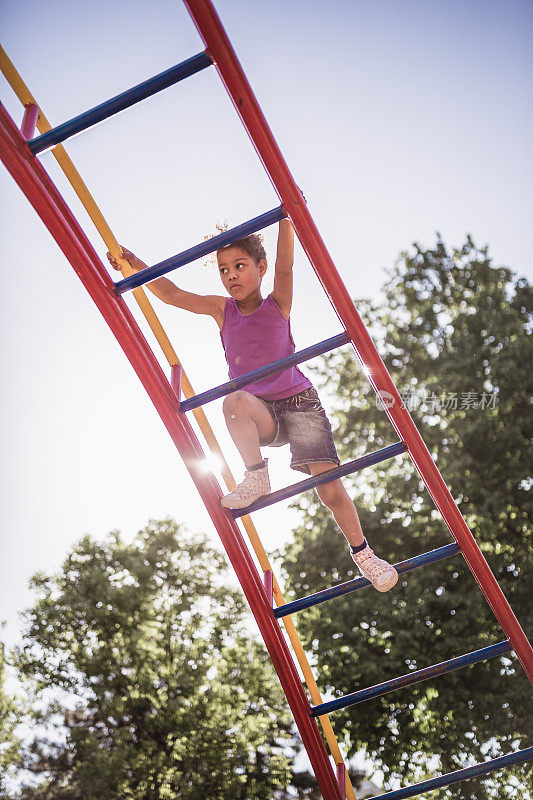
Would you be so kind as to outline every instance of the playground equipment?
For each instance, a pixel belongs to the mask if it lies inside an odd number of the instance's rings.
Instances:
[[[270,130],[210,0],[184,0],[205,45],[205,51],[54,129],[2,49],[0,67],[26,110],[20,131],[4,109],[0,107],[0,153],[2,160],[63,251],[112,330],[149,395],[185,463],[216,528],[252,610],[284,690],[325,800],[356,799],[327,714],[332,711],[476,662],[514,651],[531,681],[533,677],[533,651],[453,499],[385,367],[340,278]],[[299,610],[370,585],[362,577],[286,604],[249,514],[255,510],[403,453],[409,454],[456,542],[395,565],[401,573],[462,553],[506,636],[503,641],[329,702],[323,703],[290,615]],[[60,142],[141,100],[214,64],[225,86],[282,203],[279,207],[134,275],[122,258],[123,279],[114,283],[56,187],[35,156],[49,147],[75,190],[110,252],[118,258],[121,248]],[[338,335],[200,395],[196,396],[175,352],[141,286],[147,282],[203,256],[244,235],[261,229],[289,216],[300,241],[344,329]],[[350,341],[376,393],[392,398],[384,409],[399,437],[399,442],[274,493],[241,510],[230,512],[220,507],[221,490],[214,476],[201,468],[205,454],[185,414],[192,409],[208,448],[222,460],[222,475],[229,491],[236,485],[201,406],[255,381]],[[533,758],[532,747],[382,795],[374,800],[399,800]],[[165,375],[121,295],[131,289],[171,368],[170,382]],[[314,704],[311,708],[277,619],[282,618]],[[264,574],[264,585],[235,519],[240,516]],[[336,767],[334,772],[314,718],[320,721]]]

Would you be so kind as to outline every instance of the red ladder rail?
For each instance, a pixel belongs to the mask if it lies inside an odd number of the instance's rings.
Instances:
[[[392,396],[392,404],[387,403],[385,410],[400,438],[407,446],[410,456],[451,533],[460,547],[469,567],[512,646],[529,678],[533,683],[533,650],[527,638],[468,527],[399,394],[337,271],[304,201],[303,196],[292,176],[249,84],[212,3],[208,0],[184,0],[199,33],[232,100],[236,110],[295,229],[299,239],[322,285],[347,333],[376,393],[386,392]]]
[[[275,619],[260,577],[236,523],[220,505],[221,490],[214,476],[199,469],[204,454],[197,438],[184,413],[179,412],[178,399],[124,300],[114,294],[114,284],[89,241],[61,195],[40,163],[31,153],[22,135],[1,104],[0,106],[0,158],[37,212],[81,280],[117,339],[150,397],[181,456],[212,519],[254,615],[287,698],[321,790],[325,800],[341,800],[340,791],[316,722],[310,715],[310,707],[296,668],[278,623]]]

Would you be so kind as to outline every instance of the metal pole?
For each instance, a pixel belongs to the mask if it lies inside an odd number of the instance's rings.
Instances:
[[[269,601],[270,606],[272,607],[274,603],[273,598],[273,574],[271,570],[264,571],[264,585],[266,594]]]
[[[403,800],[429,792],[441,787],[445,787],[457,782],[473,778],[533,759],[533,746],[512,753],[453,772],[440,776],[435,777],[414,785],[375,796],[372,800]]]
[[[382,696],[397,689],[418,683],[487,659],[499,656],[510,651],[511,647],[507,641],[503,641],[478,650],[439,663],[392,679],[368,688],[360,690],[314,707],[312,713],[314,717],[356,704],[372,698]]]
[[[359,577],[345,582],[277,607],[274,611],[274,616],[279,619],[305,609],[358,590],[371,586],[370,580]],[[394,565],[399,574],[404,574],[415,569],[432,564],[461,552],[458,545],[454,543],[405,560]]]
[[[34,134],[39,114],[39,109],[37,105],[33,103],[30,103],[25,106],[25,110],[23,120],[21,127],[21,132],[24,139],[29,140]]]
[[[141,286],[184,265],[188,264],[225,246],[240,238],[265,228],[283,219],[287,216],[284,209],[280,206],[262,214],[242,224],[215,236],[159,263],[145,268],[119,281],[114,285],[114,289],[117,294],[121,294],[130,289]]]
[[[65,122],[30,141],[28,146],[35,155],[75,135],[155,94],[211,65],[211,60],[207,53],[202,52],[175,66],[131,88],[109,100]]]
[[[306,361],[351,342],[347,334],[341,333],[297,352],[266,365],[188,399],[181,403],[180,410],[188,411],[225,396],[250,384]]]

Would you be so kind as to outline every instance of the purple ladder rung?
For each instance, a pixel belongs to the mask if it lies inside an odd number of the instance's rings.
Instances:
[[[309,596],[292,601],[276,608],[273,615],[280,618],[344,595],[371,585],[370,581],[361,576],[351,580],[320,591]],[[454,543],[419,555],[395,564],[395,568],[400,575],[413,570],[439,561],[459,553],[461,547]]]
[[[181,402],[180,411],[188,411],[217,399],[223,397],[248,385],[271,375],[277,374],[290,367],[304,362],[349,343],[350,339],[347,334],[344,332],[302,350],[245,374],[241,376]]]
[[[318,475],[313,476],[274,492],[261,498],[245,508],[231,510],[231,514],[235,518],[241,517],[261,508],[263,508],[323,484],[327,483],[370,466],[374,465],[401,454],[407,451],[407,446],[402,442],[397,442],[372,453],[367,454],[359,458],[341,465]]]
[[[392,691],[435,677],[490,658],[502,655],[513,649],[509,641],[505,640],[489,646],[404,675],[367,688],[349,694],[331,701],[320,704],[312,708],[311,715],[315,717],[368,700],[372,698],[381,696]]]
[[[438,788],[442,788],[461,781],[477,777],[498,770],[533,759],[533,746],[503,756],[449,773],[429,779],[421,783],[375,796],[372,800],[404,800]]]
[[[233,228],[223,232],[157,264],[147,267],[115,283],[114,290],[117,295],[123,294],[124,292],[142,285],[220,249],[242,237],[256,232],[284,219],[287,215],[281,205]]]

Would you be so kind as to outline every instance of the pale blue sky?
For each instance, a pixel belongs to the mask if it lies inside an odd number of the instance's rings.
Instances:
[[[478,243],[489,243],[495,260],[533,278],[531,259],[533,105],[531,101],[532,6],[525,2],[303,2],[218,0],[217,8],[289,165],[352,297],[377,296],[386,268],[415,238],[429,246],[437,229],[449,244],[461,244],[469,231]],[[115,527],[130,537],[149,519],[171,515],[191,527],[216,535],[169,438],[128,363],[75,274],[4,169],[0,174],[3,213],[0,233],[3,285],[0,293],[2,394],[1,435],[3,457],[1,478],[0,617],[9,620],[4,639],[12,643],[18,635],[17,612],[30,601],[27,580],[37,570],[55,570],[75,540],[87,531],[98,537]],[[67,143],[67,149],[119,239],[151,264],[200,241],[222,219],[234,225],[279,203],[216,75],[211,68]],[[202,50],[202,45],[184,7],[178,2],[94,2],[82,4],[56,0],[4,0],[0,13],[2,43],[54,125]],[[153,301],[198,392],[224,380],[227,374],[216,327],[208,320],[163,307]],[[341,330],[303,255],[298,250],[293,328],[301,348]],[[256,521],[268,550],[286,541],[292,517],[282,508],[257,513]],[[217,276],[196,263],[173,274],[182,287],[199,292],[218,292]],[[105,250],[50,155],[41,158],[102,256]],[[272,458],[275,487],[298,479],[286,466],[288,452],[276,451]],[[21,107],[2,79],[2,101],[18,121]],[[205,409],[225,445],[220,402]],[[239,459],[230,447],[230,462],[239,474]],[[266,233],[270,249],[276,240],[274,229]]]

